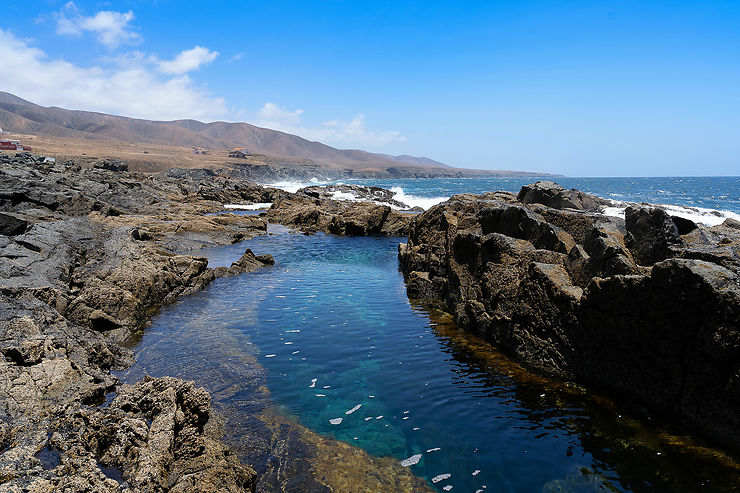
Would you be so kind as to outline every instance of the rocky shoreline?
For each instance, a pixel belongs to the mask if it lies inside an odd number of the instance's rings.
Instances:
[[[110,372],[130,367],[133,355],[126,346],[143,332],[150,317],[161,307],[207,286],[215,278],[247,273],[273,264],[270,255],[256,256],[249,249],[230,267],[210,268],[198,249],[235,243],[267,232],[267,219],[310,234],[318,231],[342,235],[408,235],[408,242],[398,247],[410,298],[439,305],[454,315],[457,323],[488,340],[531,367],[619,395],[678,418],[725,447],[740,451],[740,332],[740,224],[731,220],[709,229],[647,206],[627,208],[625,220],[602,215],[603,199],[541,181],[518,193],[461,194],[420,214],[411,213],[386,190],[354,186],[308,187],[293,194],[208,170],[173,169],[157,175],[129,173],[126,164],[112,159],[86,166],[20,153],[14,157],[0,153],[0,480],[0,491],[244,491],[277,491],[301,478],[300,489],[315,491],[369,490],[426,491],[429,486],[393,460],[372,458],[357,448],[318,435],[268,412],[266,391],[258,378],[246,385],[265,396],[249,404],[260,412],[241,433],[239,443],[223,444],[223,419],[211,410],[209,394],[189,381],[173,377],[147,378],[125,386]],[[224,204],[273,204],[260,215],[223,214]]]
[[[545,181],[523,188],[518,195],[506,192],[458,195],[416,217],[410,228],[408,243],[399,245],[399,259],[408,282],[409,297],[443,305],[461,325],[486,339],[531,367],[621,396],[678,419],[736,453],[740,448],[740,225],[731,219],[716,227],[704,227],[647,205],[627,208],[625,220],[600,214],[604,200]]]
[[[224,203],[279,201],[287,193],[204,171],[176,177],[128,173],[126,164],[116,160],[102,161],[91,167],[20,153],[13,157],[0,153],[0,312],[0,491],[256,491],[258,475],[221,442],[218,416],[212,416],[209,395],[191,382],[173,378],[146,378],[133,385],[122,385],[110,372],[126,368],[132,362],[132,352],[124,346],[144,329],[151,315],[162,306],[203,288],[216,278],[249,272],[274,263],[269,255],[256,256],[249,250],[230,267],[208,268],[206,259],[190,253],[203,247],[231,244],[266,232],[266,222],[261,217],[211,213],[222,211]],[[403,491],[424,491],[425,483],[394,463],[376,462],[358,450],[352,460],[367,471],[374,487],[391,487]],[[306,429],[295,446],[320,448],[325,454],[348,446],[320,439]],[[337,488],[326,481],[315,481],[312,489]],[[297,433],[283,422],[284,433]],[[264,444],[266,454],[277,444]]]

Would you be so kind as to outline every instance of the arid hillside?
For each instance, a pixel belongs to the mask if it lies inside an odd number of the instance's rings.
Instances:
[[[514,171],[485,171],[455,168],[428,158],[404,155],[394,156],[363,151],[338,149],[293,135],[244,123],[211,122],[205,123],[193,120],[159,121],[144,120],[92,112],[40,106],[0,90],[0,127],[33,147],[34,151],[59,156],[82,157],[117,157],[127,161],[136,169],[143,171],[157,171],[175,166],[194,167],[217,165],[230,161],[244,164],[275,165],[282,167],[320,169],[327,173],[358,176],[422,177],[437,176],[474,176],[544,175]],[[229,150],[237,147],[248,148],[249,157],[236,159],[228,157]],[[193,154],[193,147],[204,148],[208,154]]]

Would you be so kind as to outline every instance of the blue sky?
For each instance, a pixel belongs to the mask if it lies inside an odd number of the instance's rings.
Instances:
[[[539,171],[584,176],[740,175],[740,2],[684,1],[400,2],[177,2],[169,0],[120,2],[58,2],[49,0],[6,3],[0,22],[0,51],[12,58],[3,61],[0,88],[39,104],[100,111],[151,119],[194,118],[205,121],[244,121],[282,130],[335,146],[398,154],[424,155],[458,167]]]

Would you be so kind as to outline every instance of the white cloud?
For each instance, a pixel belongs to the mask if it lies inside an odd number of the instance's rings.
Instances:
[[[212,62],[219,54],[219,53],[200,46],[196,46],[189,50],[184,50],[177,55],[172,61],[163,61],[159,62],[159,68],[163,73],[170,74],[183,74],[197,69],[202,65]]]
[[[57,33],[62,35],[81,36],[86,31],[96,33],[98,41],[110,48],[115,48],[125,43],[134,43],[141,40],[140,35],[132,30],[133,28],[129,24],[134,18],[133,12],[100,11],[92,16],[83,16],[73,1],[69,1],[57,14]]]
[[[272,122],[278,124],[291,124],[298,123],[300,119],[300,115],[305,111],[302,109],[298,109],[292,112],[284,108],[282,108],[273,103],[268,102],[258,111],[257,115],[261,121]]]
[[[81,67],[60,59],[51,60],[43,51],[18,38],[11,33],[0,29],[0,46],[14,55],[3,61],[3,75],[0,79],[0,90],[9,92],[40,105],[104,112],[140,118],[165,120],[184,118],[192,118],[210,121],[223,117],[229,113],[224,98],[213,97],[200,88],[186,75],[168,77],[158,74],[155,68],[157,57],[147,56],[139,52],[133,52],[113,60],[127,62],[106,66]]]
[[[299,120],[304,111],[300,109],[291,111],[268,101],[257,113],[256,125],[298,135],[310,140],[315,140],[334,145],[373,146],[388,144],[394,142],[406,142],[406,138],[396,131],[377,131],[369,130],[365,124],[365,115],[359,114],[350,121],[331,120],[317,126],[303,126]]]

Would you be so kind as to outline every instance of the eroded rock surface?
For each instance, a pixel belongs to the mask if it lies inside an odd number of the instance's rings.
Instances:
[[[288,194],[277,199],[264,216],[271,221],[297,228],[306,233],[321,231],[333,234],[352,236],[383,235],[405,235],[415,214],[400,212],[387,205],[365,200],[361,201],[333,200],[333,191],[319,187],[310,187],[295,194]]]
[[[192,491],[196,484],[199,491],[253,491],[256,476],[205,431],[209,421],[209,396],[190,382],[172,379],[146,381],[120,391],[111,407],[98,407],[120,382],[109,372],[128,366],[133,353],[118,344],[140,331],[152,313],[161,306],[202,288],[215,278],[251,271],[272,263],[271,256],[256,256],[249,250],[229,268],[209,269],[205,257],[175,253],[188,247],[227,244],[265,231],[266,224],[258,218],[203,216],[204,212],[221,207],[199,194],[197,183],[129,174],[121,163],[111,162],[92,169],[23,154],[12,158],[0,153],[0,225],[0,395],[0,491]]]
[[[617,393],[679,418],[724,445],[740,451],[740,234],[731,220],[714,227],[680,224],[661,210],[645,206],[627,209],[626,221],[597,213],[601,199],[546,183],[524,187],[518,195],[499,193],[458,195],[418,216],[410,227],[408,243],[399,245],[399,257],[407,279],[409,296],[446,304],[458,322],[534,367]]]
[[[226,418],[212,415],[209,394],[188,380],[213,377],[223,385],[224,373],[202,376],[194,363],[181,378],[146,378],[128,387],[110,373],[131,366],[133,353],[120,342],[134,340],[157,308],[203,288],[216,278],[253,271],[273,263],[271,255],[256,255],[249,249],[229,267],[210,268],[197,251],[203,247],[229,244],[266,232],[266,222],[260,217],[221,213],[225,203],[273,202],[292,195],[208,170],[173,170],[158,176],[129,173],[125,164],[113,159],[87,167],[24,153],[12,157],[0,152],[0,492],[51,491],[127,492],[255,491],[256,473],[239,460],[258,465],[264,478],[260,491],[428,491],[426,483],[391,459],[376,459],[349,445],[324,437],[268,413],[268,391],[253,366],[241,365],[235,379],[254,393],[245,413],[234,416],[235,409],[220,408]],[[359,217],[337,215],[335,230],[344,234],[372,234],[390,224],[383,206],[358,207]],[[240,438],[227,449],[221,439],[224,422],[231,425],[230,436]],[[243,433],[233,429],[245,425]]]

